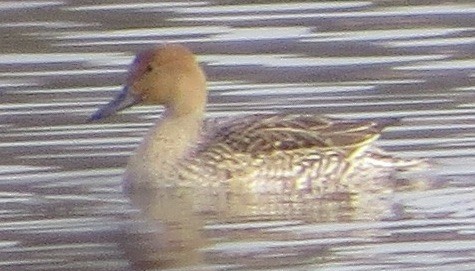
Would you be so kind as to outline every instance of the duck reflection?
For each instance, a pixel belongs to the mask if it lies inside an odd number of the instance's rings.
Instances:
[[[259,227],[261,222],[312,223],[352,220],[362,218],[375,220],[392,208],[387,206],[385,196],[391,194],[390,178],[396,173],[421,167],[426,163],[422,160],[393,157],[372,144],[386,126],[396,123],[398,119],[366,120],[340,120],[311,115],[285,114],[260,114],[210,119],[205,119],[207,97],[206,76],[190,50],[175,43],[149,49],[139,53],[130,69],[124,89],[116,98],[92,115],[91,120],[104,118],[137,103],[159,104],[166,108],[155,127],[151,129],[129,161],[124,176],[124,189],[134,206],[141,210],[136,220],[144,223],[134,231],[138,242],[122,244],[139,269],[157,266],[161,268],[179,268],[212,264],[240,265],[234,259],[242,259],[246,265],[269,266],[275,263],[288,265],[320,260],[329,253],[327,246],[317,242],[291,242],[300,238],[294,233],[285,236],[269,233],[269,227]],[[218,225],[227,228],[238,225],[237,231],[229,235],[209,235],[208,229]]]
[[[315,195],[241,193],[243,189],[231,190],[227,187],[213,190],[178,187],[158,189],[151,187],[129,193],[131,201],[140,210],[134,218],[134,224],[127,231],[122,245],[128,257],[138,270],[144,270],[158,268],[163,269],[196,270],[231,270],[245,268],[281,267],[324,262],[331,258],[334,245],[341,246],[326,238],[344,239],[360,236],[360,232],[351,233],[345,232],[344,236],[309,236],[294,227],[316,226],[328,223],[349,223],[404,218],[403,208],[392,200],[394,191],[407,183],[397,179],[369,179],[359,184],[355,184],[348,191]],[[381,234],[366,234],[377,236]]]

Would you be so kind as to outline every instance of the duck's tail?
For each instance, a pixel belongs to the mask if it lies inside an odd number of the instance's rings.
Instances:
[[[398,171],[405,171],[422,170],[426,169],[430,167],[432,163],[428,159],[414,158],[408,158],[396,157],[392,155],[377,147],[374,147],[367,151],[371,160],[371,164],[378,167],[388,168],[392,168]]]

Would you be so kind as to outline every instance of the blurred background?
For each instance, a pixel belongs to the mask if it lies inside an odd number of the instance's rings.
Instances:
[[[0,1],[0,270],[262,270],[475,270],[475,264],[475,45],[475,4],[471,1],[392,0],[358,1],[123,1],[59,1]],[[144,200],[153,206],[145,219],[120,191],[121,176],[128,157],[160,114],[161,107],[141,106],[101,122],[86,123],[88,116],[120,90],[129,64],[137,51],[161,43],[183,43],[195,52],[208,75],[210,96],[208,110],[209,117],[259,112],[286,112],[321,114],[334,117],[357,119],[401,116],[401,124],[386,130],[378,145],[400,157],[427,157],[434,165],[430,172],[403,177],[399,181],[362,184],[355,195],[337,200],[291,201],[276,196],[255,198],[251,195],[224,199],[206,191],[198,195],[187,191],[144,194]]]

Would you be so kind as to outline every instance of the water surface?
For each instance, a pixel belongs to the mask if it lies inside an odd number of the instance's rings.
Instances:
[[[243,1],[234,4],[224,1],[207,1],[122,3],[118,1],[29,1],[0,3],[0,96],[0,270],[137,270],[148,256],[160,263],[152,268],[188,270],[475,270],[475,200],[474,195],[475,157],[474,32],[473,19],[475,7],[471,1],[394,1],[281,2],[277,1]],[[146,222],[120,190],[121,176],[128,157],[162,110],[158,107],[141,106],[99,123],[86,123],[87,117],[99,106],[105,103],[120,89],[127,67],[136,51],[164,41],[184,43],[198,54],[210,80],[209,117],[257,112],[313,113],[355,119],[401,116],[401,124],[387,130],[377,144],[397,155],[405,157],[426,157],[436,164],[430,173],[409,176],[398,181],[366,184],[353,197],[334,200],[287,199],[277,196],[255,197],[251,195],[226,197],[219,193],[196,194],[185,190],[143,194],[145,204],[153,204],[145,215],[156,220]]]

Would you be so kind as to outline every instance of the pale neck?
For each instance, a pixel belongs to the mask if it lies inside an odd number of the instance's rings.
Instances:
[[[206,106],[206,96],[202,97],[195,95],[196,96],[188,97],[185,99],[176,100],[171,104],[167,106],[165,111],[164,115],[169,118],[176,118],[180,117],[191,118],[201,117],[204,115]]]
[[[159,180],[165,181],[176,174],[176,167],[180,160],[187,157],[192,153],[199,141],[203,119],[203,112],[195,112],[192,114],[179,115],[172,113],[169,108],[162,115],[162,116],[141,143],[137,149],[135,154],[130,158],[125,175],[128,182],[145,183],[153,183]]]
[[[198,110],[187,114],[177,114],[169,108],[167,108],[155,125],[144,139],[137,150],[136,156],[151,160],[161,160],[158,162],[171,163],[183,157],[196,143],[200,134],[203,120],[203,112]]]

